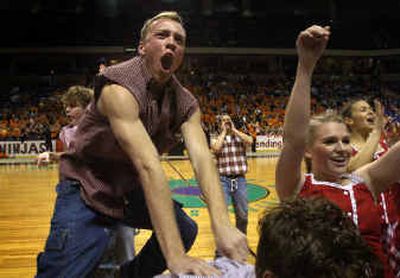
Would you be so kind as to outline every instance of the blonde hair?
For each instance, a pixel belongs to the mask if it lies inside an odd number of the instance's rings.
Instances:
[[[140,39],[140,41],[146,40],[145,39],[149,31],[151,24],[160,19],[169,19],[173,21],[177,22],[183,26],[183,21],[180,15],[175,11],[164,11],[145,21],[145,22],[141,30]]]
[[[92,89],[83,86],[77,85],[69,87],[67,91],[61,98],[62,103],[66,106],[79,106],[83,108],[87,108],[86,107],[90,102],[93,98],[94,93]]]
[[[314,116],[310,119],[306,140],[306,144],[309,148],[314,143],[316,131],[322,124],[331,122],[344,124],[345,126],[345,123],[342,117],[335,112],[329,111],[330,112],[325,112]],[[307,157],[305,157],[306,170],[309,174],[312,170],[312,166],[311,159]]]
[[[331,111],[327,112],[326,112],[319,114],[316,115],[311,118],[309,123],[307,137],[306,142],[307,146],[311,146],[314,142],[315,136],[316,131],[319,126],[325,123],[333,122],[337,123],[341,123],[345,124],[345,123],[342,117],[335,112]]]

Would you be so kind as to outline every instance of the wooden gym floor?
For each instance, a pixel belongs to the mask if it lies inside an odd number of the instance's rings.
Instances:
[[[0,165],[0,277],[34,277],[36,270],[36,256],[43,248],[49,229],[55,198],[55,186],[58,180],[58,170],[57,165],[50,165],[46,167],[37,168],[33,163],[26,165]],[[206,259],[212,259],[214,252],[214,242],[210,228],[208,214],[204,205],[193,191],[188,189],[196,189],[193,179],[193,172],[188,160],[175,160],[170,162],[172,166],[163,161],[163,166],[166,172],[176,199],[184,203],[186,212],[199,224],[199,234],[193,247],[189,254]],[[249,171],[247,175],[249,200],[249,216],[248,239],[251,250],[256,251],[258,239],[257,224],[260,213],[277,203],[277,198],[274,188],[274,170],[277,158],[259,158],[249,158]],[[141,230],[135,238],[136,252],[141,248],[151,232],[145,230]],[[173,167],[177,169],[189,182],[184,182]],[[233,213],[230,206],[231,221],[234,221]],[[249,258],[249,263],[254,263],[254,259]]]

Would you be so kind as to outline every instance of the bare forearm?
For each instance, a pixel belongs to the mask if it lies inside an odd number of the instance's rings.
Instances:
[[[306,142],[306,134],[308,127],[310,115],[310,91],[312,70],[308,70],[299,63],[296,75],[296,80],[292,90],[288,105],[286,109],[284,129],[284,145],[276,169],[276,187],[279,198],[282,200],[292,196],[297,193],[297,192],[301,178],[301,163],[304,153]],[[290,171],[291,175],[288,175],[288,171]]]
[[[210,216],[213,227],[214,229],[216,224],[229,223],[229,219],[226,205],[224,199],[222,188],[220,185],[219,175],[214,163],[210,151],[204,150],[196,159],[192,160],[193,167],[204,197],[206,201]]]
[[[285,142],[289,142],[294,145],[305,145],[306,136],[310,115],[310,94],[312,70],[306,68],[302,66],[300,61],[297,68],[296,76],[296,80],[294,84],[289,102],[286,109],[284,125],[284,132]]]
[[[394,146],[390,148],[388,152],[378,160],[367,166],[368,168],[368,178],[373,187],[375,192],[382,192],[386,190],[390,186],[394,183],[400,181],[400,173],[399,169],[400,161],[400,141],[394,145]]]
[[[172,257],[184,254],[184,248],[177,227],[170,190],[168,186],[167,180],[160,165],[156,167],[147,169],[142,172],[141,179],[148,209],[153,227],[160,245],[162,251],[167,262]]]
[[[199,183],[209,211],[211,222],[214,232],[219,227],[230,224],[228,214],[227,207],[224,200],[224,196],[221,187],[218,173],[210,151],[207,145],[206,138],[200,124],[200,113],[196,112],[182,127],[182,131],[191,162],[197,179]],[[217,140],[216,145],[220,140],[222,145],[222,143],[227,131],[223,129]]]
[[[222,131],[217,138],[217,139],[212,146],[212,150],[215,152],[219,152],[223,144],[224,139],[226,135],[226,131]]]
[[[374,130],[370,135],[364,145],[355,156],[351,158],[348,168],[351,173],[353,171],[364,165],[373,161],[373,156],[376,151],[379,144],[380,139],[381,135],[381,131],[379,130]]]
[[[100,98],[97,103],[97,107],[100,113],[108,119],[114,135],[121,147],[129,157],[136,169],[143,189],[151,221],[163,254],[168,264],[177,257],[184,255],[184,250],[176,222],[171,195],[167,180],[163,171],[156,148],[146,130],[139,117],[139,105],[136,100],[129,91],[118,85],[111,85],[105,87],[102,91]]]

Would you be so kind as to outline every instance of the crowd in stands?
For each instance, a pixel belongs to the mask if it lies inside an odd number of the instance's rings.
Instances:
[[[263,76],[255,74],[233,74],[228,72],[212,73],[204,73],[191,71],[185,75],[188,86],[197,97],[202,108],[204,128],[209,134],[218,133],[217,117],[222,113],[233,115],[233,119],[240,128],[248,132],[254,137],[258,135],[281,135],[285,109],[293,82],[292,78],[284,74]],[[400,132],[400,97],[398,93],[400,89],[400,83],[396,82],[381,84],[367,76],[354,76],[348,75],[344,76],[320,74],[316,76],[312,89],[312,113],[319,113],[328,109],[339,111],[345,102],[354,98],[364,98],[368,96],[370,100],[377,99],[383,103],[388,122],[387,131],[389,136],[393,137]]]
[[[205,131],[210,135],[218,133],[217,116],[223,113],[231,114],[236,126],[249,133],[254,137],[258,135],[281,135],[285,108],[293,81],[293,69],[288,67],[274,74],[260,74],[248,71],[215,69],[193,65],[184,67],[180,73],[180,77],[183,82],[198,98],[203,114],[203,122]],[[398,140],[400,120],[400,82],[385,82],[373,74],[377,71],[377,65],[367,59],[359,60],[364,62],[342,63],[336,63],[328,57],[319,64],[312,88],[312,109],[314,114],[329,109],[338,110],[350,98],[369,96],[372,99],[377,98],[383,103],[388,120],[387,131],[389,139]],[[16,86],[7,93],[2,93],[0,104],[0,141],[9,140],[45,140],[46,137],[57,138],[61,127],[68,123],[60,98],[67,86],[51,87],[25,90]]]
[[[33,140],[44,139],[48,137],[57,138],[59,132],[62,126],[69,122],[64,114],[62,105],[59,98],[62,94],[62,90],[58,90],[44,94],[37,94],[31,90],[22,90],[16,87],[8,97],[8,101],[2,101],[0,107],[0,140]]]

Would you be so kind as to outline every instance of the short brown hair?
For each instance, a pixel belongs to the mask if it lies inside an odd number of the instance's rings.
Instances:
[[[160,19],[169,19],[177,22],[183,26],[183,21],[180,15],[175,11],[165,11],[158,14],[151,18],[146,20],[141,30],[140,39],[140,41],[143,41],[146,37],[149,31],[149,29],[152,23]]]
[[[285,277],[300,278],[313,277],[334,278],[338,277],[349,278],[383,277],[382,265],[366,243],[361,237],[358,230],[352,221],[339,207],[324,198],[315,198],[303,199],[298,197],[284,202],[269,211],[267,209],[259,222],[259,228],[260,238],[257,249],[257,255],[255,267],[257,278],[261,278],[267,270],[277,277]]]
[[[67,91],[61,98],[62,103],[66,106],[79,106],[85,109],[92,99],[94,94],[92,89],[83,86],[78,85],[69,87]]]

